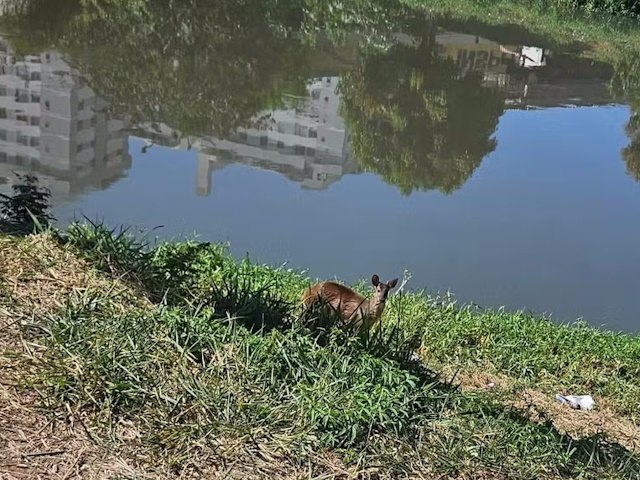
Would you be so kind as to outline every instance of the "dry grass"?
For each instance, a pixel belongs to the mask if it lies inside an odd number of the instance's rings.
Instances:
[[[24,327],[40,325],[38,320],[61,310],[67,297],[91,291],[102,292],[124,307],[132,302],[150,305],[143,299],[136,298],[124,284],[100,276],[68,250],[60,247],[47,234],[24,238],[0,237],[0,479],[34,479],[111,478],[119,476],[143,478],[135,466],[106,447],[95,442],[77,414],[70,412],[62,418],[48,418],[39,410],[40,398],[37,391],[25,387],[25,380],[37,371],[42,348],[23,335]]]
[[[531,419],[535,421],[550,420],[559,431],[566,433],[577,439],[588,437],[600,433],[604,433],[610,438],[632,451],[640,449],[640,425],[635,418],[625,417],[616,412],[608,399],[596,397],[596,409],[589,411],[576,410],[558,402],[553,393],[520,386],[514,378],[495,373],[486,373],[489,369],[474,371],[459,371],[456,375],[456,380],[460,385],[463,391],[483,391],[497,396],[506,405],[510,405],[526,412]],[[559,392],[565,394],[582,394],[586,392]],[[454,371],[449,368],[447,372],[452,375]]]
[[[60,310],[66,298],[92,291],[99,292],[102,297],[109,297],[124,309],[134,301],[138,306],[151,305],[141,299],[124,283],[102,276],[77,257],[71,250],[60,247],[49,235],[43,234],[19,239],[11,237],[0,237],[0,293],[5,309],[10,308],[12,319],[21,321],[46,316]]]
[[[60,479],[87,478],[108,478],[137,475],[140,479],[140,472],[125,459],[96,444],[82,426],[73,420],[73,416],[55,421],[49,420],[38,411],[38,397],[12,385],[0,385],[0,479],[33,479],[37,478]]]

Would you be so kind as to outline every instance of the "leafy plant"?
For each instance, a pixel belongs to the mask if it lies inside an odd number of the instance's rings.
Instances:
[[[222,320],[232,320],[237,322],[252,331],[262,330],[267,331],[290,324],[290,313],[292,305],[278,294],[277,281],[264,285],[256,285],[250,273],[236,267],[226,272],[219,280],[211,285],[209,294],[201,298],[205,305],[211,306],[215,312],[215,318]]]
[[[0,232],[22,235],[38,230],[46,229],[55,218],[49,213],[51,192],[48,188],[39,186],[37,177],[29,174],[22,175],[14,172],[18,181],[12,185],[13,195],[0,194]]]
[[[154,274],[150,266],[151,255],[147,248],[149,244],[133,236],[126,227],[110,228],[104,224],[86,219],[87,223],[74,222],[68,228],[63,241],[73,246],[85,257],[91,260],[97,268],[114,275],[127,277],[141,283],[148,283]]]

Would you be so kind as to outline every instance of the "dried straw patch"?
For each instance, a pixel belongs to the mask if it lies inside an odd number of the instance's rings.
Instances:
[[[269,479],[276,478],[286,480],[296,480],[313,478],[331,480],[331,479],[342,480],[376,478],[381,477],[368,475],[366,470],[356,471],[356,468],[347,469],[339,458],[330,452],[321,452],[309,455],[307,465],[293,465],[284,452],[279,452],[268,442],[254,441],[248,442],[244,439],[219,439],[219,462],[206,466],[202,464],[194,468],[187,468],[177,474],[179,478],[202,478],[239,480],[246,479]]]
[[[489,369],[482,371],[466,371],[458,372],[456,379],[460,384],[463,391],[481,391],[492,392],[506,404],[526,412],[533,421],[539,421],[545,418],[551,420],[557,430],[578,439],[587,437],[600,433],[604,433],[610,438],[631,451],[640,449],[640,425],[636,419],[622,416],[614,411],[614,407],[607,398],[596,398],[596,409],[589,411],[576,410],[560,403],[555,398],[555,394],[548,393],[532,388],[524,388],[518,385],[516,379],[504,375],[492,373],[486,373]],[[575,392],[560,392],[566,394]],[[576,392],[581,394],[586,392]]]
[[[557,429],[579,439],[601,433],[612,439],[630,451],[636,451],[640,446],[640,426],[632,420],[615,413],[605,400],[600,400],[595,410],[585,411],[573,409],[556,401],[554,397],[534,389],[528,388],[518,392],[518,398],[512,402],[514,406],[527,410],[532,418],[538,417],[542,413],[551,420]]]
[[[151,305],[133,292],[130,287],[119,281],[103,277],[75,255],[70,249],[62,247],[48,235],[42,234],[24,238],[0,237],[0,304],[10,311],[12,317],[28,317],[32,319],[52,314],[60,309],[67,297],[96,292],[124,308],[134,302],[138,306]]]
[[[25,387],[25,383],[38,369],[38,360],[44,348],[23,335],[23,327],[42,325],[42,319],[61,310],[68,297],[94,292],[110,299],[112,304],[124,309],[127,305],[152,306],[146,300],[135,296],[124,283],[102,277],[67,249],[61,247],[46,234],[20,238],[0,236],[0,479],[24,479],[47,478],[53,479],[130,477],[145,478],[131,462],[110,452],[110,449],[95,443],[89,433],[73,414],[54,419],[48,418],[39,410],[40,399],[38,393]]]
[[[75,422],[54,421],[48,420],[38,410],[39,398],[15,386],[2,384],[0,388],[0,470],[2,479],[34,479],[38,478],[57,479],[85,478],[92,479],[136,476],[142,478],[139,471],[126,460],[117,455],[110,453],[109,449],[97,445],[82,427]]]

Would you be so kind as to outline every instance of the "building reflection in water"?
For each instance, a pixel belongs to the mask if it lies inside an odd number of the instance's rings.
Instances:
[[[71,199],[76,195],[91,189],[104,189],[126,175],[132,163],[128,149],[128,134],[132,131],[152,144],[191,149],[197,152],[197,170],[196,191],[197,195],[210,195],[213,172],[235,162],[279,172],[307,189],[324,189],[345,175],[360,172],[358,162],[351,153],[349,143],[350,137],[340,113],[339,71],[308,81],[305,96],[285,96],[282,108],[258,113],[253,127],[239,129],[225,139],[209,136],[187,139],[167,125],[142,123],[129,130],[125,120],[110,117],[106,112],[107,103],[96,95],[78,72],[69,66],[58,52],[50,51],[18,58],[7,41],[0,38],[0,191],[9,191],[14,177],[11,171],[36,174],[43,185],[51,189],[54,203]],[[560,106],[603,105],[612,102],[607,85],[609,70],[591,62],[588,67],[570,75],[562,62],[563,54],[556,55],[542,48],[522,45],[506,45],[474,35],[439,30],[435,38],[438,56],[453,60],[462,77],[471,71],[481,72],[484,86],[505,90],[508,109],[524,109]],[[419,40],[408,35],[397,34],[394,41],[410,45]],[[575,71],[576,59],[571,57],[570,64]]]
[[[315,78],[307,86],[307,97],[285,97],[285,108],[260,113],[261,123],[254,128],[240,129],[227,139],[202,138],[198,142],[198,172],[197,195],[209,195],[211,188],[211,175],[213,170],[237,162],[277,171],[300,183],[303,188],[324,189],[344,175],[358,172],[357,161],[350,155],[348,137],[343,120],[339,114],[340,97],[336,90],[338,77]]]
[[[58,52],[50,51],[18,58],[7,41],[0,39],[0,167],[1,191],[8,191],[15,177],[12,172],[37,174],[41,184],[51,190],[53,204],[72,199],[76,195],[90,189],[103,189],[124,176],[131,165],[131,158],[128,151],[128,138],[123,120],[109,118],[106,112],[106,103],[98,97],[77,72],[66,63]]]
[[[358,173],[360,169],[349,148],[349,134],[340,115],[340,96],[336,89],[340,79],[339,75],[313,78],[307,86],[307,95],[303,97],[286,97],[283,108],[260,113],[255,117],[261,119],[253,128],[239,129],[227,138],[202,137],[189,142],[189,147],[198,150],[198,162],[196,191],[198,195],[210,195],[213,172],[230,164],[239,163],[276,171],[301,184],[302,188],[323,189],[347,174]],[[483,85],[506,91],[506,109],[532,109],[564,106],[605,105],[612,102],[607,83],[608,70],[601,65],[579,71],[577,75],[569,75],[562,65],[549,68],[549,59],[554,57],[553,53],[543,48],[523,45],[507,45],[477,36],[441,30],[436,36],[438,55],[453,60],[462,77],[472,71],[482,73]],[[185,144],[178,141],[179,135],[166,126],[156,126],[152,141],[178,147]],[[393,40],[410,45],[418,40],[407,35],[397,34]],[[570,61],[575,65],[575,56]]]
[[[551,52],[547,49],[534,46],[504,44],[474,35],[445,31],[435,36],[439,55],[453,60],[458,68],[460,75],[465,75],[471,71],[482,73],[485,86],[492,86],[505,90],[507,94],[506,109],[534,109],[538,108],[607,105],[613,101],[608,87],[612,71],[611,66],[587,59],[581,59],[573,55]],[[398,36],[399,41],[409,41],[406,37]]]

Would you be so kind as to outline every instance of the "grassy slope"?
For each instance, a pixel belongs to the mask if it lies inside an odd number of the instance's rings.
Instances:
[[[324,474],[336,476],[379,474],[383,478],[440,474],[453,478],[578,478],[635,478],[640,467],[630,452],[640,438],[633,418],[638,410],[640,340],[636,337],[602,332],[582,326],[564,327],[518,313],[475,311],[417,294],[395,296],[385,315],[383,332],[374,339],[348,338],[340,332],[326,333],[320,321],[299,319],[298,296],[310,280],[295,272],[232,260],[221,246],[191,243],[167,244],[148,251],[127,236],[110,233],[101,227],[71,228],[62,247],[53,237],[0,238],[1,277],[0,318],[4,323],[0,371],[12,371],[15,389],[0,398],[1,403],[45,406],[46,419],[73,418],[84,423],[94,439],[83,439],[95,463],[111,455],[109,463],[130,472],[175,476],[199,470],[213,476],[298,478]],[[568,410],[551,401],[556,389],[594,392],[600,408],[591,413]],[[419,350],[427,366],[445,374],[438,376],[407,361],[417,335],[422,342]],[[0,423],[0,448],[21,448],[6,428]],[[456,369],[463,388],[454,388],[447,380]],[[491,392],[482,387],[489,379],[498,384]]]

